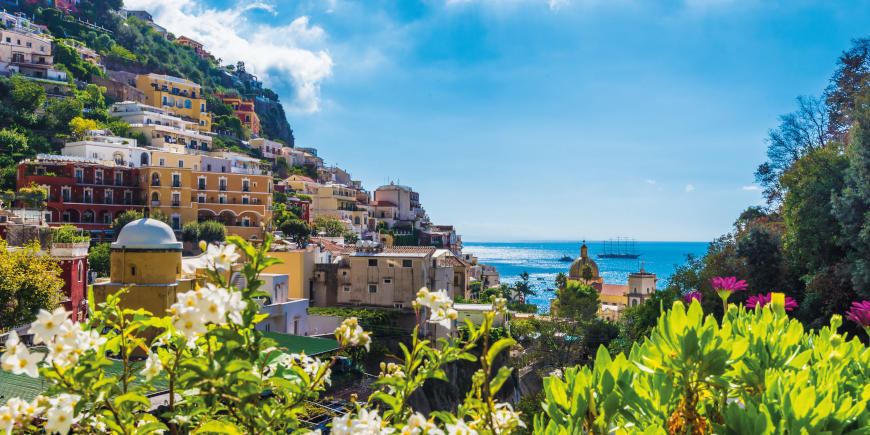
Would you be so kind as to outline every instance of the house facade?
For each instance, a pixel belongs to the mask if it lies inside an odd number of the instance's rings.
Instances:
[[[212,116],[207,110],[206,101],[202,93],[200,85],[189,80],[165,75],[151,74],[137,76],[136,87],[144,93],[146,105],[163,108],[181,118],[194,123],[201,132],[209,132],[211,128]]]

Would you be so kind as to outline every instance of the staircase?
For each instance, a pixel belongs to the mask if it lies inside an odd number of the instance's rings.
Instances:
[[[232,276],[230,282],[232,285],[239,289],[245,289],[247,286],[247,280],[245,276],[239,272],[235,272]]]

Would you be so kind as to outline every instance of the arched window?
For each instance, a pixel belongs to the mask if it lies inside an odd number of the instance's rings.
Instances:
[[[157,192],[153,192],[151,198],[152,201],[159,201],[159,196]]]
[[[78,282],[82,282],[83,278],[83,270],[82,261],[79,261],[77,264]]]
[[[357,217],[355,217],[355,224],[358,225],[360,224],[360,219],[357,215]]]
[[[192,108],[191,100],[188,99],[184,101],[184,108],[188,109]]]
[[[155,173],[152,173],[152,180],[151,185],[154,186],[160,186],[159,174],[157,172],[153,172]]]
[[[148,165],[149,163],[149,161],[148,154],[144,152],[141,155],[140,160],[140,164],[143,165]]]

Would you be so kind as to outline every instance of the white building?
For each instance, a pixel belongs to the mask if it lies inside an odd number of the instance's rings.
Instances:
[[[256,329],[296,335],[308,335],[307,314],[309,303],[308,299],[294,299],[288,297],[289,279],[288,274],[263,274],[258,277],[265,282],[259,289],[269,294],[269,298],[261,306],[262,312],[270,316],[256,325]]]
[[[61,151],[62,155],[114,162],[116,164],[136,167],[140,166],[141,158],[140,153],[148,151],[138,147],[135,139],[112,136],[105,130],[92,130],[87,132],[84,138],[80,141],[67,143]]]
[[[142,103],[130,101],[125,101],[113,104],[109,111],[110,116],[118,117],[123,121],[129,123],[132,130],[142,132],[149,140],[149,145],[161,148],[169,148],[177,152],[185,152],[184,149],[207,150],[211,149],[212,138],[201,133],[194,122],[186,121],[165,109],[147,105]]]
[[[263,138],[253,138],[248,143],[249,147],[255,149],[259,149],[263,158],[270,159],[274,159],[283,155],[283,151],[284,145],[280,143]]]

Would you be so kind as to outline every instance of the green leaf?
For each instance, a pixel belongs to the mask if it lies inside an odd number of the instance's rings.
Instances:
[[[487,353],[486,359],[488,364],[492,365],[495,359],[500,352],[516,344],[515,340],[511,338],[503,338],[494,343],[491,347]]]
[[[512,369],[506,366],[502,366],[497,373],[490,382],[490,388],[492,395],[498,392],[506,380],[511,377]]]
[[[150,408],[151,405],[149,400],[143,396],[132,392],[128,392],[114,398],[114,402],[119,406],[123,405],[125,403],[132,402],[136,403],[141,404],[147,408]]]
[[[207,422],[198,428],[193,432],[194,434],[209,433],[216,433],[238,435],[242,435],[238,428],[234,425],[230,423],[213,420]]]

